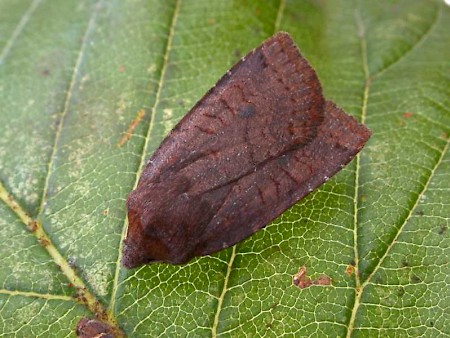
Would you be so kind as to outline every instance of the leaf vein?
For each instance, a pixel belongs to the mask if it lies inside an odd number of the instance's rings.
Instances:
[[[274,33],[277,33],[280,28],[280,25],[286,3],[286,0],[280,0],[276,18],[274,25]]]
[[[66,301],[75,302],[75,298],[71,297],[72,296],[61,295],[45,294],[41,293],[24,291],[14,290],[10,290],[0,289],[0,294],[2,294],[12,296],[19,296],[31,298],[35,298],[51,300],[59,300]]]
[[[409,49],[404,52],[404,53],[380,70],[374,74],[373,73],[372,78],[378,77],[385,73],[386,71],[390,69],[395,65],[399,63],[403,60],[404,60],[406,56],[410,54],[425,41],[429,37],[439,21],[442,11],[440,6],[439,9],[433,20],[426,31],[423,34],[415,43],[411,45]]]
[[[227,269],[225,278],[221,294],[219,298],[218,299],[218,305],[217,310],[215,314],[214,320],[211,333],[212,332],[211,336],[214,338],[217,337],[217,330],[219,322],[220,316],[221,311],[223,306],[223,301],[228,288],[229,277],[230,277],[233,264],[234,260],[236,256],[236,246],[237,245],[233,246],[231,256],[227,266]]]
[[[145,164],[145,160],[151,134],[153,130],[154,122],[157,108],[159,104],[163,85],[168,63],[169,57],[172,47],[172,42],[179,12],[180,4],[181,0],[177,0],[174,7],[165,50],[163,58],[163,62],[160,77],[157,86],[157,90],[155,100],[151,110],[150,120],[144,139],[145,139],[144,144],[140,158],[139,168],[136,172],[136,176],[134,188],[137,186],[141,173]],[[123,241],[126,236],[128,224],[127,218],[125,218],[120,241],[112,290],[110,302],[108,308],[108,314],[113,317],[121,268]]]
[[[9,54],[12,48],[14,43],[15,43],[29,21],[32,15],[42,0],[34,0],[24,14],[13,32],[10,38],[5,45],[5,46],[0,54],[0,66]]]

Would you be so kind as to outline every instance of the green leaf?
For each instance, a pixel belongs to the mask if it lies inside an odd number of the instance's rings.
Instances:
[[[123,330],[129,337],[154,336],[381,336],[450,336],[450,49],[450,8],[439,0],[329,1],[230,1],[156,0],[100,1],[1,0],[0,5],[0,225],[0,331],[2,337],[74,336],[76,323],[83,317],[100,319]],[[132,189],[145,162],[171,128],[236,60],[278,30],[289,31],[319,75],[326,96],[371,128],[373,136],[359,156],[339,174],[258,233],[234,247],[179,267],[157,264],[127,271],[120,266],[121,243],[127,228],[125,198]],[[291,280],[302,265],[313,279],[323,274],[332,278],[332,285],[299,289]],[[124,136],[133,124],[132,136]]]

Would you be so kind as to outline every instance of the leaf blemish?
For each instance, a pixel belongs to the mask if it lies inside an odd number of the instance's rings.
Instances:
[[[145,111],[144,109],[140,109],[137,114],[137,115],[132,121],[129,126],[127,130],[120,140],[117,145],[119,147],[123,146],[131,137],[133,133],[134,130],[143,118],[145,115]]]
[[[439,229],[438,232],[439,235],[443,235],[447,230],[448,228],[445,224],[441,224]]]
[[[412,112],[405,112],[404,114],[403,112],[403,117],[406,118],[410,118],[414,115],[413,114]]]
[[[38,225],[36,221],[32,221],[27,224],[27,229],[32,232],[35,232],[37,229]]]
[[[294,275],[293,280],[293,284],[302,289],[309,287],[313,285],[331,285],[331,281],[332,281],[330,277],[324,274],[320,275],[315,279],[311,279],[311,278],[307,276],[307,270],[306,266],[301,266],[303,267],[300,267],[298,272]]]
[[[349,265],[347,266],[345,271],[348,276],[352,276],[354,272],[355,268],[353,265]]]
[[[50,246],[50,242],[46,239],[42,237],[38,239],[38,242],[44,247],[48,246],[49,244]]]

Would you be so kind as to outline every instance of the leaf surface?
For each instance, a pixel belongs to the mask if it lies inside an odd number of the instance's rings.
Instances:
[[[96,1],[2,0],[0,4],[0,234],[3,244],[0,248],[0,331],[3,336],[74,336],[76,323],[83,317],[99,318],[120,328],[128,336],[344,336],[450,336],[450,231],[450,72],[450,8],[441,1],[413,0],[379,1],[156,1]],[[359,156],[339,174],[258,233],[234,247],[180,266],[157,264],[127,271],[120,266],[121,245],[126,229],[125,197],[134,187],[144,164],[168,132],[231,65],[277,30],[288,31],[318,73],[326,96],[371,128],[373,136]],[[332,279],[332,285],[315,285],[300,290],[291,280],[303,265],[312,279],[324,274]]]

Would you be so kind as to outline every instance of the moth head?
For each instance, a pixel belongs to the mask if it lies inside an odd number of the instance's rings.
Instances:
[[[166,262],[174,264],[179,264],[184,263],[189,260],[189,253],[186,249],[186,243],[188,240],[189,231],[185,223],[187,217],[179,217],[178,212],[186,213],[181,209],[186,208],[186,199],[185,194],[169,193],[170,198],[162,199],[158,197],[164,193],[158,190],[153,184],[151,191],[151,196],[147,196],[147,191],[138,188],[130,194],[127,201],[128,215],[128,232],[124,243],[122,263],[126,268],[133,268],[145,264],[159,262]]]

